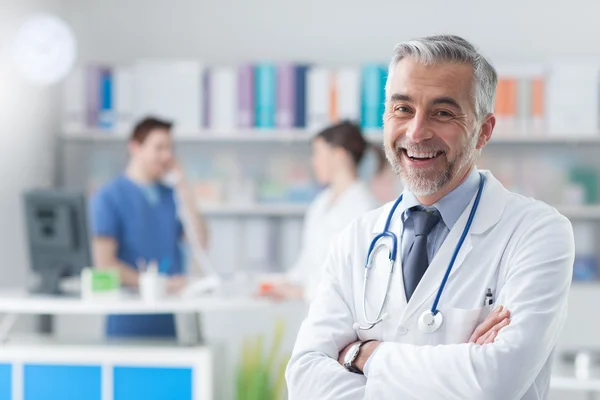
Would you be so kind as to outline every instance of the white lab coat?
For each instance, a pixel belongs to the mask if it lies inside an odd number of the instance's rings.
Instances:
[[[488,400],[543,399],[548,395],[553,350],[566,316],[566,305],[574,257],[574,240],[570,222],[549,205],[507,191],[488,171],[483,171],[488,178],[476,216],[457,259],[438,307],[445,317],[441,328],[433,334],[419,333],[416,322],[422,313],[430,308],[471,209],[472,201],[446,238],[408,303],[405,299],[399,254],[387,306],[388,318],[371,330],[357,332],[352,328],[355,321],[363,324],[362,288],[367,248],[374,235],[382,231],[391,203],[358,219],[340,235],[327,259],[326,271],[308,315],[301,328],[286,373],[290,400],[387,400],[484,399]],[[512,312],[511,324],[500,331],[494,343],[482,346],[466,343],[474,329],[487,315],[482,302],[487,287],[496,294],[496,306],[503,304]],[[337,362],[339,352],[350,342],[374,338],[383,342],[370,362],[368,377],[348,372]],[[383,250],[376,257],[376,265],[369,282],[366,306],[369,318],[374,320],[382,298],[388,271],[386,267],[387,256]],[[390,228],[399,236],[402,231],[401,215],[395,215]]]
[[[324,273],[323,268],[332,241],[355,219],[361,215],[376,208],[379,205],[366,184],[361,181],[356,181],[334,200],[333,191],[329,188],[322,191],[311,204],[305,216],[302,238],[302,245],[298,259],[288,274],[288,278],[297,284],[303,286],[306,300],[311,300],[314,296],[317,287]]]

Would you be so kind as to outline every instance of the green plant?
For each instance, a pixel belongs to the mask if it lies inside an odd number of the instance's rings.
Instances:
[[[289,355],[280,356],[279,354],[285,328],[285,324],[282,319],[276,322],[274,338],[267,356],[265,357],[263,353],[264,343],[264,335],[258,335],[255,339],[246,338],[243,343],[241,363],[237,372],[237,400],[279,400],[285,398],[285,380],[284,376],[285,368],[289,359]]]

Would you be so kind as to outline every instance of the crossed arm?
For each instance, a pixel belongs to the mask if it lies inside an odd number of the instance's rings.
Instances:
[[[532,384],[544,365],[554,347],[563,324],[574,256],[572,230],[569,221],[555,213],[535,220],[522,236],[510,260],[511,267],[498,299],[498,304],[504,304],[511,312],[511,324],[503,327],[489,343],[494,333],[484,327],[480,330],[488,333],[476,338],[481,344],[484,339],[488,344],[484,346],[474,343],[428,346],[419,346],[390,342],[381,343],[369,366],[368,376],[349,373],[338,362],[338,358],[348,344],[357,341],[356,332],[352,329],[353,319],[352,307],[348,303],[352,297],[352,288],[343,286],[338,278],[347,261],[339,241],[327,261],[327,271],[316,298],[300,330],[294,351],[286,372],[290,400],[311,398],[345,400],[371,398],[384,399],[411,398],[480,399],[520,399]]]
[[[502,306],[499,306],[477,327],[471,336],[468,343],[474,343],[478,345],[483,345],[493,343],[499,331],[510,324],[510,311]],[[360,371],[364,372],[366,363],[378,347],[383,342],[377,341],[373,341],[362,346],[354,364]],[[357,341],[349,344],[341,351],[337,361],[343,366],[344,364],[345,355],[354,344],[361,341]]]

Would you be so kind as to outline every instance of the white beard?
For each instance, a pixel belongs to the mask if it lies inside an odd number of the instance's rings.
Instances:
[[[441,172],[432,177],[431,175],[435,167],[426,169],[420,168],[407,168],[403,166],[400,157],[403,157],[403,148],[398,146],[394,149],[384,145],[386,157],[393,169],[412,193],[417,196],[428,196],[437,192],[442,188],[456,176],[457,172],[461,171],[465,166],[474,161],[477,151],[476,147],[478,139],[478,135],[474,134],[471,140],[467,142],[459,151],[454,159],[450,161],[446,160],[446,166]],[[445,152],[438,157],[447,157],[447,153]],[[431,151],[431,149],[426,149],[420,148],[424,152]]]

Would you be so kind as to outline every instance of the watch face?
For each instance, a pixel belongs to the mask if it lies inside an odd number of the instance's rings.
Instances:
[[[344,361],[346,364],[350,364],[356,357],[358,353],[360,345],[359,343],[355,343],[349,350],[346,354],[345,357]]]

